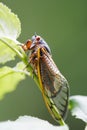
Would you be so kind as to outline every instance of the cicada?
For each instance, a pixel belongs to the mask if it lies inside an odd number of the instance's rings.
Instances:
[[[66,79],[61,73],[54,62],[52,58],[51,51],[48,45],[45,40],[41,37],[37,35],[34,35],[31,40],[28,40],[23,46],[22,44],[22,48],[26,51],[30,50],[29,58],[29,62],[33,69],[39,81],[40,89],[42,93],[43,97],[43,98],[48,109],[48,110],[52,116],[58,123],[63,124],[62,118],[63,119],[64,119],[66,115],[68,106],[69,94],[69,87],[68,83]]]

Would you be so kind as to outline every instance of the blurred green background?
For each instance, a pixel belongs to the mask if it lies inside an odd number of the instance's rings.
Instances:
[[[70,87],[70,95],[87,95],[87,41],[87,0],[77,0],[73,1],[69,0],[53,0],[23,0],[19,1],[11,0],[4,0],[0,1],[2,2],[12,9],[12,11],[18,15],[21,21],[22,27],[22,32],[18,40],[23,43],[35,33],[35,32],[40,35],[46,40],[50,47],[52,52],[53,58],[60,70],[67,79],[69,83]],[[2,101],[0,101],[0,121],[9,120],[13,120],[18,118],[18,116],[29,115],[31,115],[43,119],[47,120],[52,123],[57,125],[57,123],[53,120],[48,112],[47,108],[46,108],[43,100],[42,95],[38,88],[32,79],[26,76],[26,80],[25,80],[20,83],[15,91],[6,95]],[[75,129],[83,130],[85,124],[81,121],[73,118],[69,112],[66,122],[69,126],[71,130]],[[15,63],[17,62],[16,60]]]

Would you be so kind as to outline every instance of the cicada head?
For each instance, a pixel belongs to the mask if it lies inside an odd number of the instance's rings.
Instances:
[[[51,51],[49,47],[46,42],[47,41],[43,41],[45,40],[40,36],[35,34],[36,35],[32,36],[32,44],[30,48],[32,49],[35,48],[44,47],[45,48],[47,52],[51,54]]]
[[[32,36],[31,41],[29,38],[29,41],[28,39],[26,43],[22,45],[22,47],[24,51],[31,50],[35,50],[42,47],[43,48],[45,48],[48,53],[51,54],[51,51],[49,47],[46,42],[47,41],[43,41],[45,40],[40,36],[35,34],[36,35]]]

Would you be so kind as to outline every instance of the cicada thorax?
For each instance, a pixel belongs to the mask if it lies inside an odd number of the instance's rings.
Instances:
[[[37,53],[34,49],[33,51],[31,51],[29,58],[29,62],[31,65],[33,69],[33,70],[36,74],[37,76],[37,61],[38,63]]]
[[[37,46],[31,50],[29,57],[29,62],[31,65],[33,69],[33,73],[34,71],[37,76],[38,78],[38,59],[39,61],[38,56],[38,49],[41,47]]]

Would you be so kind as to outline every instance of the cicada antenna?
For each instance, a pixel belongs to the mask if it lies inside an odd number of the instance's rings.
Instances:
[[[37,34],[35,31],[35,36],[36,38]]]

